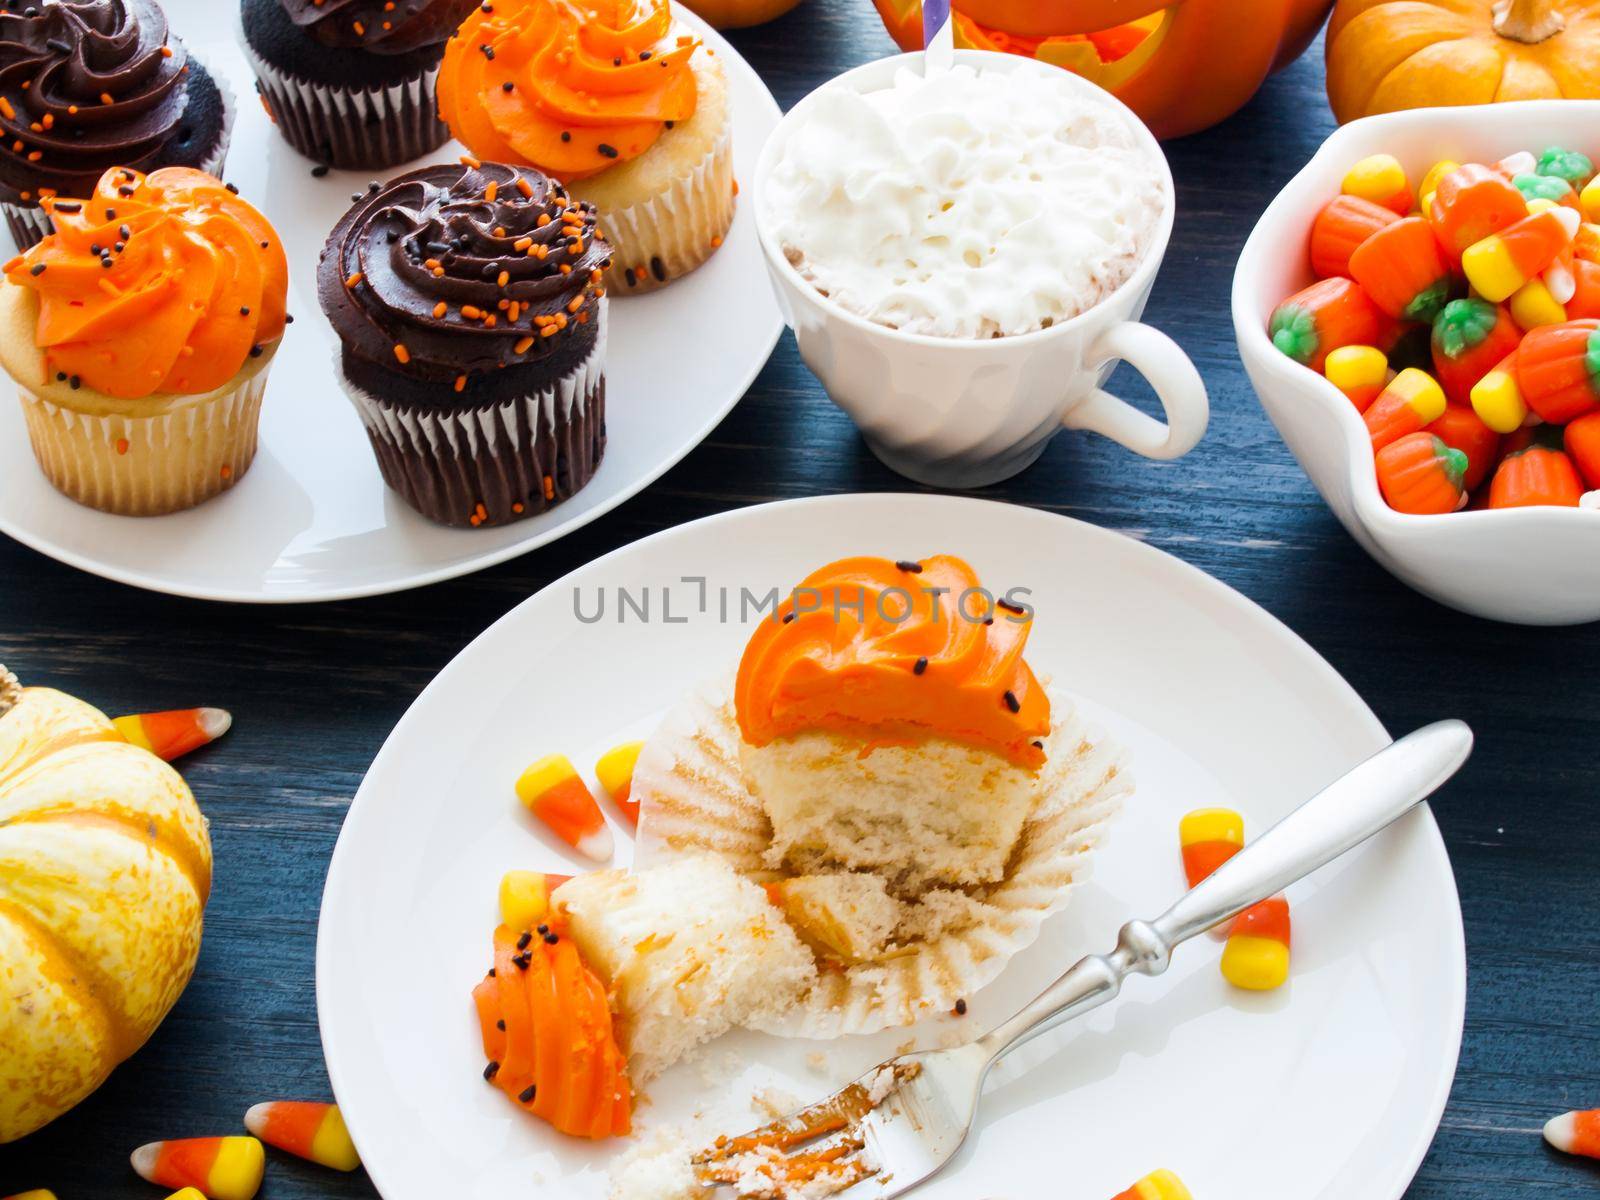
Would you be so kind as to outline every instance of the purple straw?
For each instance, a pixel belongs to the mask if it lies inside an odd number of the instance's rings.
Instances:
[[[940,29],[951,20],[950,0],[923,0],[922,8],[923,22],[924,47],[931,46]]]

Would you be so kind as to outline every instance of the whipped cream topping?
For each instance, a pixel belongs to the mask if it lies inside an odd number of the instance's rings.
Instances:
[[[770,229],[790,261],[818,290],[862,317],[911,333],[961,339],[1027,333],[1075,316],[1108,296],[1132,274],[1171,198],[1160,166],[1123,113],[1060,72],[979,70],[960,66],[932,80],[903,69],[889,88],[865,94],[838,85],[819,95],[808,116],[791,134],[765,185],[763,201]]]

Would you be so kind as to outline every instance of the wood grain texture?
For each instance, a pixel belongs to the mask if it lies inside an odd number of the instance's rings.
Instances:
[[[1450,715],[1467,719],[1480,735],[1476,757],[1436,805],[1461,888],[1470,961],[1467,1025],[1459,1075],[1441,1133],[1409,1195],[1415,1200],[1503,1200],[1592,1190],[1600,1174],[1544,1149],[1537,1130],[1557,1110],[1600,1104],[1600,922],[1595,921],[1599,722],[1594,681],[1600,626],[1561,632],[1496,625],[1452,613],[1410,592],[1367,558],[1330,516],[1259,409],[1238,361],[1226,306],[1235,259],[1256,216],[1331,129],[1318,46],[1222,128],[1168,145],[1180,196],[1176,233],[1146,316],[1190,351],[1212,389],[1213,427],[1199,450],[1177,463],[1149,463],[1088,435],[1058,437],[1035,468],[984,495],[1072,515],[1141,538],[1219,577],[1289,624],[1353,683],[1392,730]],[[225,740],[188,760],[184,771],[211,819],[218,873],[195,982],[152,1042],[76,1112],[0,1154],[0,1194],[48,1185],[65,1200],[157,1195],[129,1174],[127,1151],[155,1137],[231,1132],[254,1100],[328,1096],[314,1007],[313,958],[322,878],[346,805],[383,738],[417,692],[477,632],[533,591],[584,562],[661,528],[750,503],[823,493],[917,489],[879,465],[802,365],[786,335],[747,397],[698,450],[644,494],[565,540],[478,575],[392,598],[308,607],[229,607],[145,594],[77,572],[5,540],[0,547],[0,658],[30,681],[66,688],[113,712],[200,702],[230,707],[242,718]],[[831,74],[891,51],[867,0],[808,0],[786,19],[733,37],[787,107]],[[363,1175],[343,1176],[273,1155],[265,1200],[373,1196]],[[1126,369],[1112,386],[1134,400],[1148,394]]]

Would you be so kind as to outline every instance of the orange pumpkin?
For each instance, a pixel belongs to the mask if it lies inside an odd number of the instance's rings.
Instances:
[[[1022,54],[1069,69],[1112,92],[1138,114],[1160,138],[1175,137],[1205,129],[1237,111],[1253,96],[1269,74],[1295,60],[1312,40],[1330,6],[1330,0],[1177,0],[1163,5],[1159,0],[954,0],[957,46]],[[874,0],[895,42],[907,51],[922,48],[921,0]]]
[[[796,6],[800,0],[684,0],[685,5],[717,29],[740,28],[761,24],[781,16]]]
[[[0,668],[0,996],[0,1144],[34,1131],[83,1099],[147,1039],[175,1003],[196,964],[212,863],[206,824],[182,778],[156,756],[127,742],[103,713],[50,688],[17,688],[15,678]]]
[[[1337,0],[1326,37],[1327,90],[1334,113],[1341,122],[1376,113],[1436,105],[1463,105],[1542,98],[1600,98],[1600,3],[1595,0]]]

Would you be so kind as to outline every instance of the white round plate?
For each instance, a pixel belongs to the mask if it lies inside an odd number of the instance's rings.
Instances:
[[[198,598],[250,602],[312,602],[386,593],[436,582],[496,564],[581,527],[649,485],[703,439],[740,399],[771,352],[781,329],[747,204],[741,206],[727,241],[701,269],[655,294],[630,298],[615,292],[607,370],[608,445],[601,467],[587,487],[552,512],[504,527],[465,530],[441,527],[418,515],[384,486],[362,425],[333,375],[337,341],[316,300],[315,266],[327,234],[373,173],[333,172],[322,178],[274,132],[255,95],[254,79],[236,43],[237,0],[164,0],[172,29],[235,93],[237,112],[225,176],[275,224],[290,254],[290,310],[296,318],[272,367],[257,460],[235,489],[191,511],[157,518],[120,518],[78,505],[55,492],[34,464],[18,405],[0,394],[0,531],[69,565],[135,586]],[[746,180],[781,111],[760,78],[726,41],[684,9],[678,12],[725,62],[731,86],[736,177]],[[451,142],[424,161],[452,161],[462,148]]]
[[[996,593],[1024,585],[1038,611],[1028,660],[1070,690],[1130,751],[1138,789],[1115,824],[1090,881],[994,983],[972,999],[967,1017],[938,1017],[913,1031],[923,1045],[974,1034],[1008,1016],[1083,953],[1109,951],[1123,920],[1155,917],[1183,888],[1176,833],[1179,815],[1200,805],[1234,804],[1258,833],[1389,739],[1372,713],[1320,656],[1264,611],[1194,568],[1133,540],[1055,515],[967,498],[882,495],[820,498],[744,509],[663,532],[603,557],[533,595],[472,643],[422,693],[388,739],[355,797],[329,868],[316,956],[319,1013],[330,1078],[368,1171],[385,1200],[500,1200],[510,1193],[598,1199],[624,1142],[584,1143],[556,1134],[487,1086],[469,992],[488,967],[499,875],[514,867],[574,874],[586,868],[519,808],[511,782],[534,757],[560,750],[585,770],[610,743],[643,735],[688,686],[735,664],[747,634],[739,596],[792,588],[813,568],[844,554],[964,555]],[[949,1168],[916,1193],[931,1200],[1065,1196],[1104,1200],[1157,1166],[1177,1170],[1198,1197],[1281,1200],[1287,1179],[1297,1200],[1395,1200],[1411,1181],[1442,1115],[1458,1053],[1465,998],[1464,936],[1451,870],[1432,813],[1423,808],[1291,891],[1295,946],[1291,983],[1268,995],[1233,992],[1218,975],[1219,943],[1202,937],[1181,950],[1166,976],[1131,980],[1118,1002],[1017,1052],[993,1075],[973,1136]],[[821,1044],[737,1033],[653,1082],[635,1120],[645,1128],[702,1118],[707,1136],[755,1124],[748,1100],[761,1087],[810,1101],[892,1053],[912,1035],[897,1032]],[[632,852],[619,827],[619,863]]]

